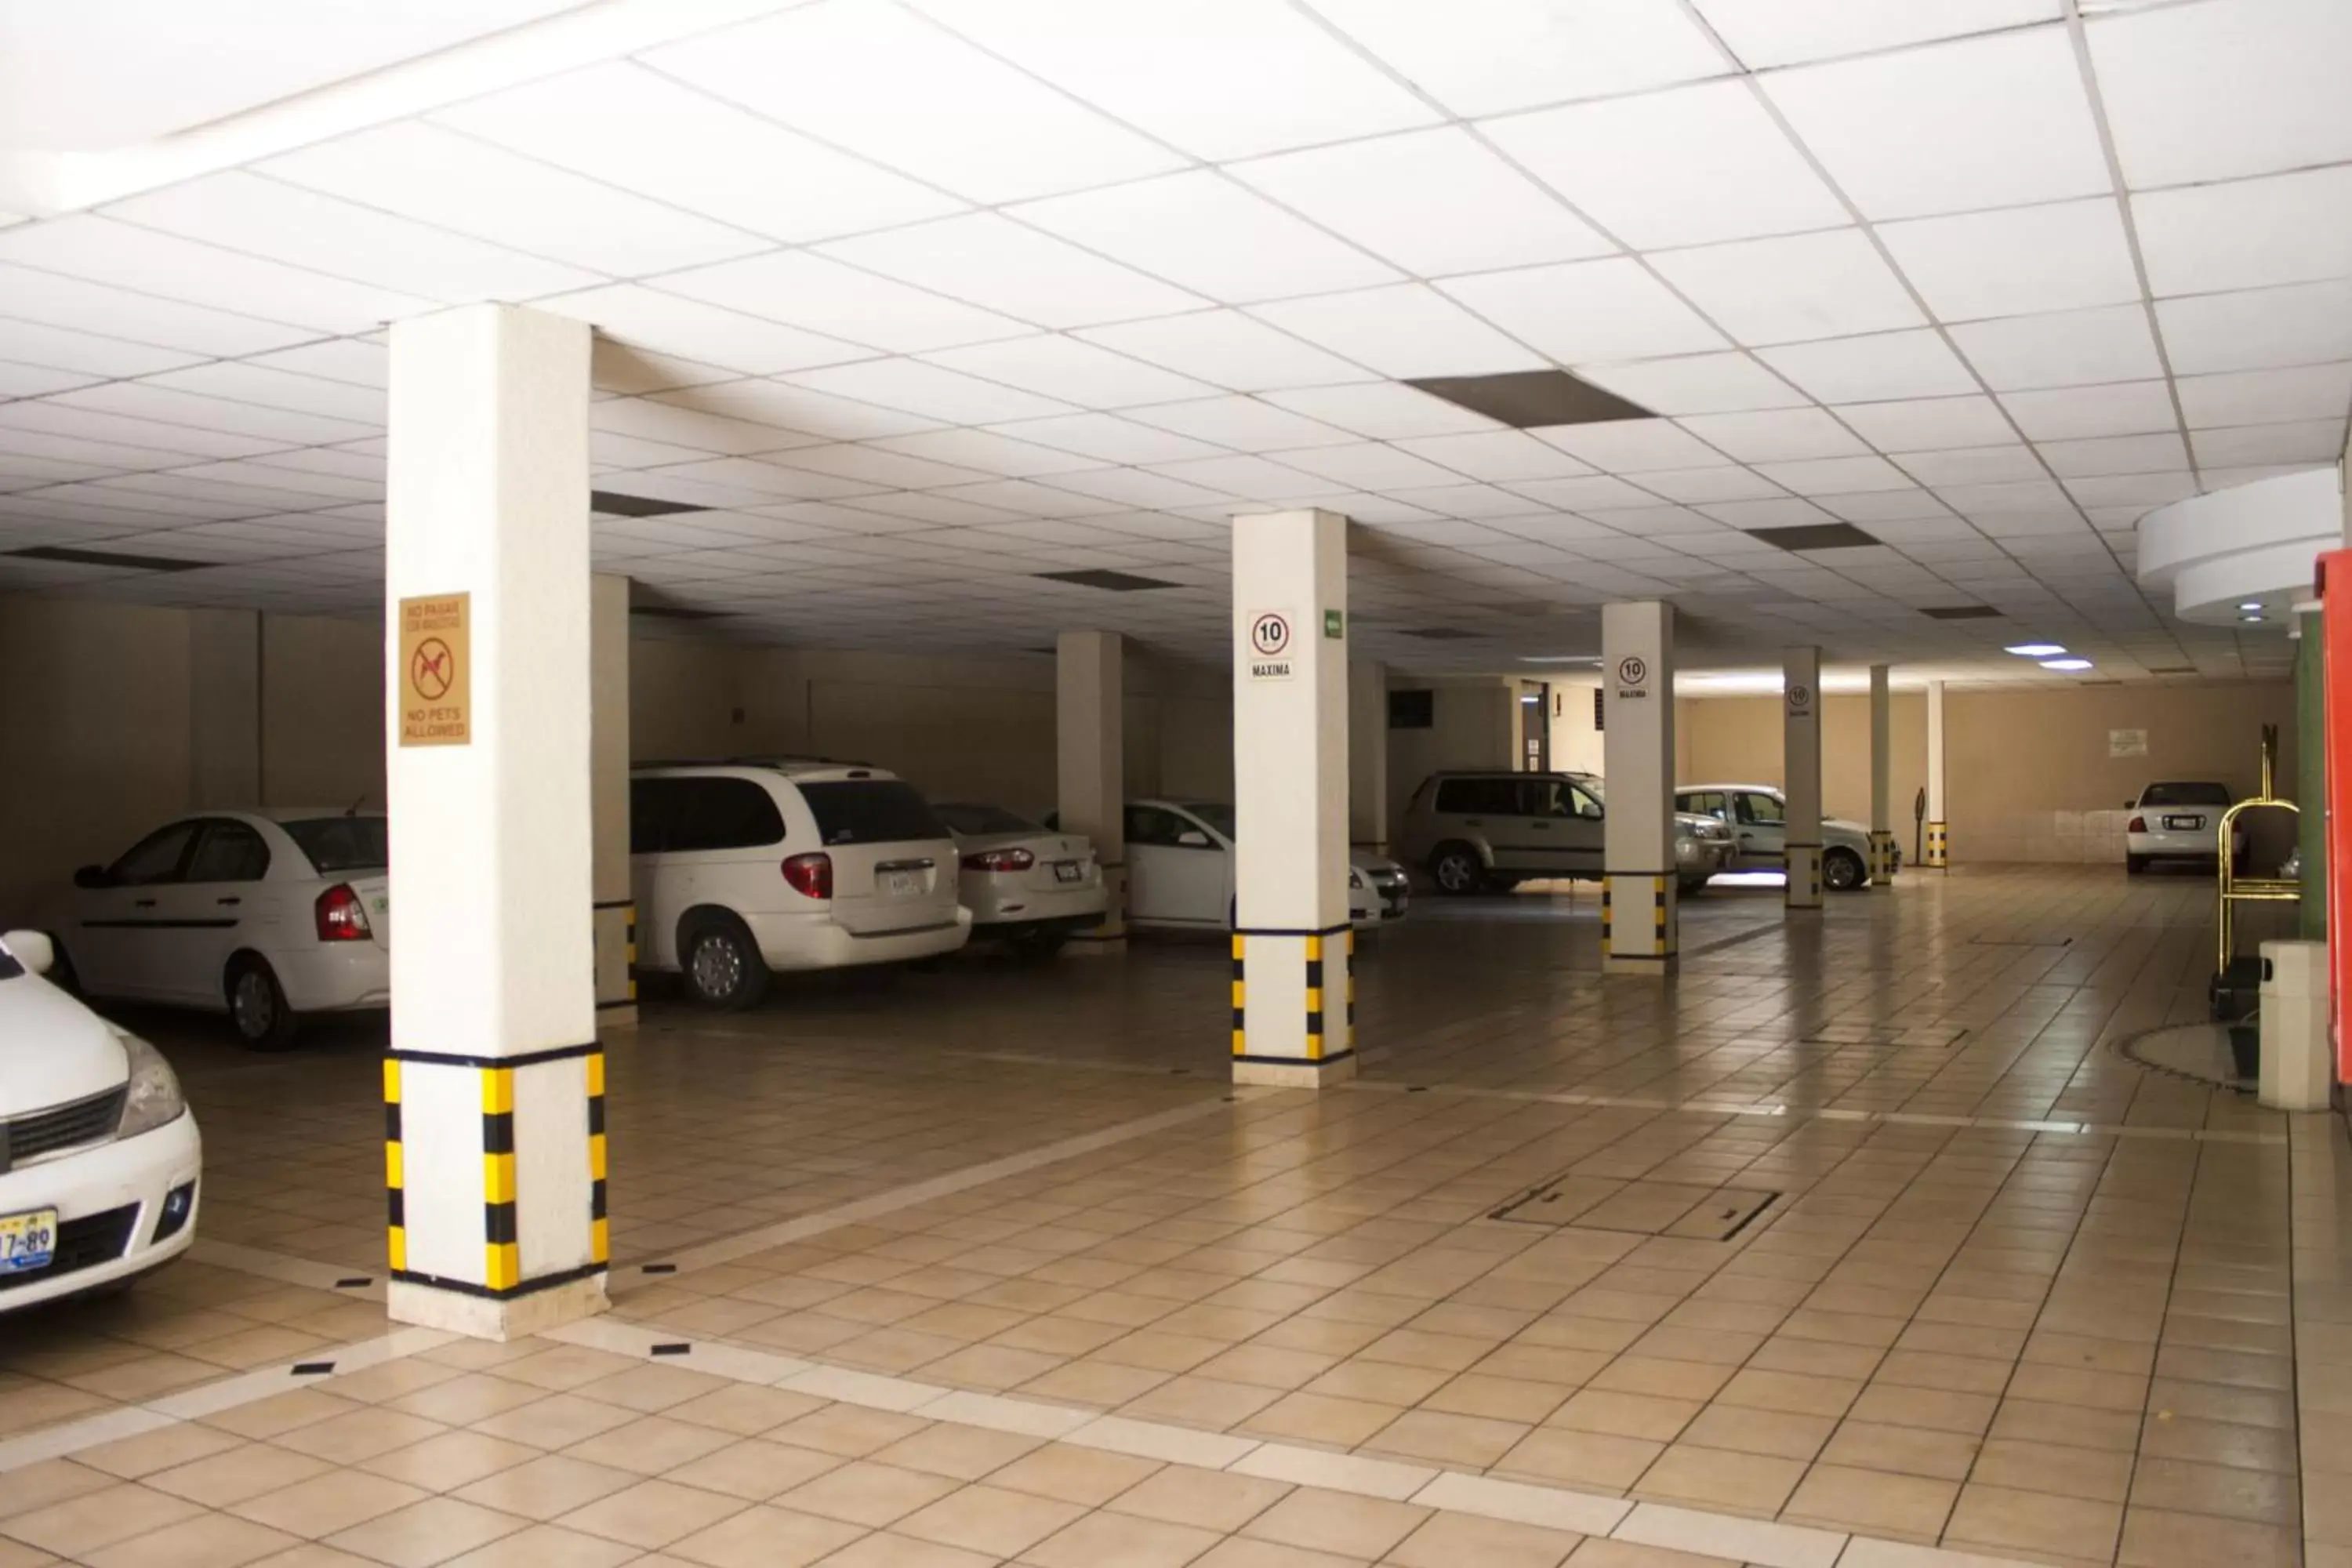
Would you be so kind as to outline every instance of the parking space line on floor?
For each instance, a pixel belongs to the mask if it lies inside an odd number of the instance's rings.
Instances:
[[[612,1294],[621,1296],[698,1269],[720,1265],[836,1229],[1178,1127],[1223,1110],[1228,1104],[1249,1101],[1277,1091],[1234,1089],[1232,1093],[1086,1133],[786,1221],[695,1246],[659,1261],[668,1266],[659,1277],[617,1268],[611,1282]]]
[[[0,1474],[67,1456],[110,1442],[216,1414],[301,1388],[328,1387],[337,1379],[449,1343],[461,1336],[436,1330],[403,1327],[376,1337],[304,1353],[300,1357],[191,1387],[142,1404],[124,1405],[88,1417],[42,1428],[0,1442]],[[296,1371],[322,1363],[332,1363],[333,1373],[315,1375]]]
[[[600,1317],[546,1331],[543,1339],[651,1362],[656,1345],[689,1344],[687,1358],[665,1363],[740,1382],[815,1394],[840,1403],[937,1421],[1010,1432],[1169,1462],[1608,1539],[1673,1549],[1702,1558],[1774,1568],[1827,1568],[1851,1563],[1874,1568],[2034,1568],[2024,1562],[1522,1481],[1507,1481],[1470,1471],[1412,1464],[1055,1405],[1045,1401],[961,1390],[720,1343],[701,1342],[670,1329]]]
[[[1845,1121],[1955,1129],[1982,1129],[2064,1135],[2116,1137],[2276,1146],[2287,1143],[2287,1135],[2218,1129],[2148,1128],[2066,1121],[1983,1118],[1829,1108],[1805,1110],[1777,1102],[1738,1102],[1665,1100],[1435,1084],[1423,1086],[1359,1079],[1338,1087],[1351,1092],[1389,1093],[1423,1092],[1463,1098],[1518,1100],[1581,1108],[1650,1110],[1661,1112]]]
[[[346,1299],[382,1303],[386,1298],[385,1283],[381,1274],[370,1274],[341,1266],[321,1263],[249,1247],[200,1237],[191,1247],[189,1256],[193,1261],[303,1288],[331,1291]],[[363,1284],[348,1283],[355,1279],[365,1279]]]

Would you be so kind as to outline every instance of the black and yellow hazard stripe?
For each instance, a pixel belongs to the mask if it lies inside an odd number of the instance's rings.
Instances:
[[[1352,924],[1346,933],[1346,1048],[1352,1052],[1355,1044],[1356,979],[1355,974],[1356,933]]]
[[[1605,959],[1652,961],[1672,958],[1676,947],[1672,900],[1674,877],[1653,873],[1610,873],[1603,876],[1601,894],[1602,953]],[[1638,913],[1642,895],[1646,892],[1649,908],[1646,921]],[[1622,889],[1626,895],[1627,909],[1621,923],[1618,893]]]
[[[1946,868],[1948,864],[1948,834],[1947,823],[1930,821],[1925,825],[1925,849],[1923,864],[1927,868]]]
[[[1307,1054],[1308,1060],[1320,1060],[1325,1054],[1324,963],[1324,937],[1311,934],[1305,939],[1305,1013]]]
[[[591,1259],[602,1265],[609,1260],[609,1235],[606,1184],[607,1173],[604,1055],[600,1050],[586,1058],[587,1109],[592,1220]]]
[[[495,1293],[512,1289],[520,1280],[517,1208],[512,1067],[483,1067],[480,1071],[484,1186],[485,1285]]]
[[[627,995],[633,1005],[638,998],[638,941],[636,908],[633,902],[626,909],[625,952],[625,957],[628,967]],[[601,1068],[601,1056],[598,1059]]]
[[[385,1134],[385,1174],[387,1193],[387,1257],[389,1268],[396,1274],[406,1269],[406,1238],[404,1200],[405,1173],[403,1143],[401,1091],[401,1064],[397,1058],[387,1058],[383,1064],[383,1095],[386,1113]]]
[[[1245,937],[1237,931],[1232,938],[1232,968],[1231,989],[1232,1021],[1232,1051],[1235,1057],[1246,1056],[1245,1002]]]

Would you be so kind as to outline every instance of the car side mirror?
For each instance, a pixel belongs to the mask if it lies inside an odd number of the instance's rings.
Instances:
[[[104,867],[94,865],[88,865],[78,868],[73,877],[73,883],[78,889],[102,889],[110,885],[110,879]]]
[[[18,930],[0,934],[0,942],[26,970],[36,974],[46,974],[53,968],[55,961],[54,944],[47,935],[36,931]]]
[[[1180,847],[1191,848],[1211,848],[1211,841],[1207,834],[1199,830],[1186,830],[1179,835],[1175,842]]]

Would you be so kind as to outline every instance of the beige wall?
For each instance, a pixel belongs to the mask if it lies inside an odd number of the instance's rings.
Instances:
[[[1507,768],[1514,766],[1517,682],[1501,678],[1476,678],[1455,680],[1419,679],[1392,674],[1390,689],[1433,689],[1433,728],[1413,730],[1391,729],[1388,731],[1390,774],[1390,837],[1392,844],[1402,840],[1402,820],[1416,789],[1432,773],[1440,770]]]
[[[1784,784],[1784,710],[1780,697],[1681,699],[1676,702],[1679,782]],[[1832,694],[1824,700],[1822,733],[1824,814],[1868,826],[1871,807],[1870,703],[1866,694]],[[1915,795],[1925,784],[1926,701],[1924,693],[1897,691],[1891,697],[1891,822],[1908,856],[1912,851]]]

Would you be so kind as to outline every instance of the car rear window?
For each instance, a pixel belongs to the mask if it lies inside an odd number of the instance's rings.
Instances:
[[[766,847],[783,841],[787,826],[767,788],[750,779],[723,776],[638,777],[631,784],[631,853],[705,852]]]
[[[812,810],[823,845],[834,846],[939,839],[949,836],[947,828],[932,807],[914,787],[900,781],[843,781],[801,784],[799,787]]]
[[[2207,806],[2226,807],[2234,803],[2227,786],[2215,783],[2186,782],[2167,782],[2148,784],[2141,801],[2142,806]]]
[[[381,869],[388,866],[387,818],[378,816],[352,816],[285,822],[279,825],[320,875],[333,875],[353,871]]]
[[[1039,825],[999,806],[970,803],[947,803],[937,805],[936,814],[957,834],[971,836],[1042,831]]]

